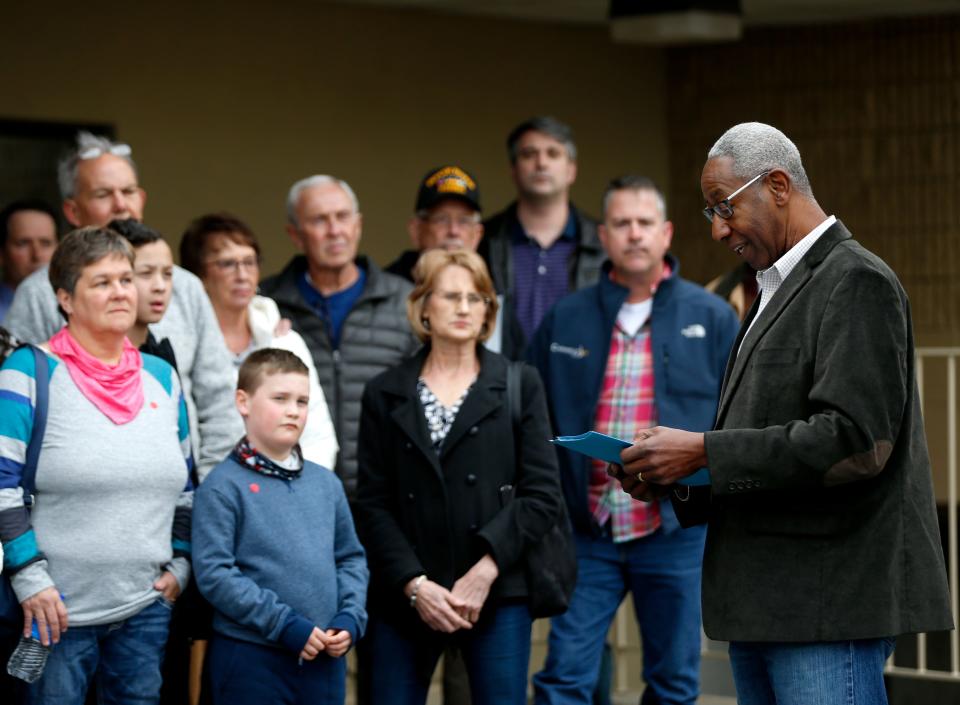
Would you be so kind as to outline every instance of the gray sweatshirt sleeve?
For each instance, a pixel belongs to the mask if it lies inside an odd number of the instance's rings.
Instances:
[[[169,338],[175,352],[191,419],[198,476],[202,482],[214,465],[223,460],[243,434],[242,422],[234,406],[235,371],[211,304],[198,277],[179,267],[174,267],[174,299],[162,321],[152,327],[156,336]]]
[[[41,343],[46,341],[63,326],[66,322],[59,312],[56,297],[49,280],[48,267],[44,266],[34,272],[21,282],[16,290],[14,299],[4,321],[4,326],[20,340],[33,343]]]

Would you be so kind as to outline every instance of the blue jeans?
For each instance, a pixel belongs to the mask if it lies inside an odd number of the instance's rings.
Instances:
[[[332,658],[321,652],[314,660],[300,663],[298,654],[285,649],[237,640],[215,633],[211,639],[206,665],[212,705],[342,705],[345,699],[346,657]]]
[[[31,705],[83,705],[87,692],[95,677],[100,703],[104,705],[154,705],[160,702],[161,670],[172,606],[159,596],[155,601],[135,615],[123,621],[109,624],[81,627],[70,626],[50,652],[42,677],[29,688],[27,702]]]
[[[859,705],[886,705],[887,701],[882,669],[894,646],[894,638],[838,642],[791,643],[731,642],[729,652],[739,704],[744,705]]]
[[[526,603],[500,605],[487,614],[470,630],[461,630],[451,637],[461,649],[469,678],[472,705],[526,705],[526,694],[532,620]],[[431,675],[445,646],[443,640],[435,639],[426,644],[418,643],[387,622],[371,616],[366,637],[369,641],[371,703],[378,705],[423,705],[426,701]]]
[[[545,667],[533,677],[536,705],[589,705],[597,680],[604,641],[612,621],[628,590],[632,593],[643,649],[643,676],[646,686],[642,700],[643,705],[660,704],[693,705],[698,697],[701,641],[700,590],[701,567],[705,534],[704,526],[666,533],[661,530],[642,538],[616,545],[609,536],[593,537],[575,533],[578,562],[578,579],[568,612],[552,619]]]

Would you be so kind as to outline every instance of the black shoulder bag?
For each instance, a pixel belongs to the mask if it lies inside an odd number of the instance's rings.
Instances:
[[[538,543],[528,548],[525,557],[525,569],[530,611],[534,618],[552,617],[566,612],[576,583],[577,563],[572,531],[565,500],[561,497],[559,514],[555,523]],[[521,386],[522,362],[508,362],[506,396],[511,416],[517,474],[521,472],[521,441],[522,391]]]

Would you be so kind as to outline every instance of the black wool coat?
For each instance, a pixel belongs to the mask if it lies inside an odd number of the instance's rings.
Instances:
[[[500,571],[486,604],[528,596],[524,570],[524,551],[540,539],[557,520],[562,500],[555,451],[548,440],[551,434],[542,383],[533,367],[522,366],[522,409],[519,438],[520,468],[516,467],[512,421],[505,399],[507,359],[478,346],[480,373],[457,415],[439,455],[433,449],[415,386],[430,348],[426,346],[418,354],[371,380],[364,391],[360,424],[358,493],[354,507],[358,533],[366,549],[371,573],[368,609],[403,628],[430,631],[408,604],[402,589],[411,578],[423,574],[449,589],[483,555],[490,552]]]

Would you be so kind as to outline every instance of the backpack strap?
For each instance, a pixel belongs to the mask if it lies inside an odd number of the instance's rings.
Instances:
[[[48,359],[43,350],[34,345],[24,344],[33,352],[35,364],[35,397],[32,433],[28,447],[20,484],[24,491],[24,504],[30,508],[34,503],[36,471],[38,459],[46,426],[49,396],[49,383],[50,379]]]

